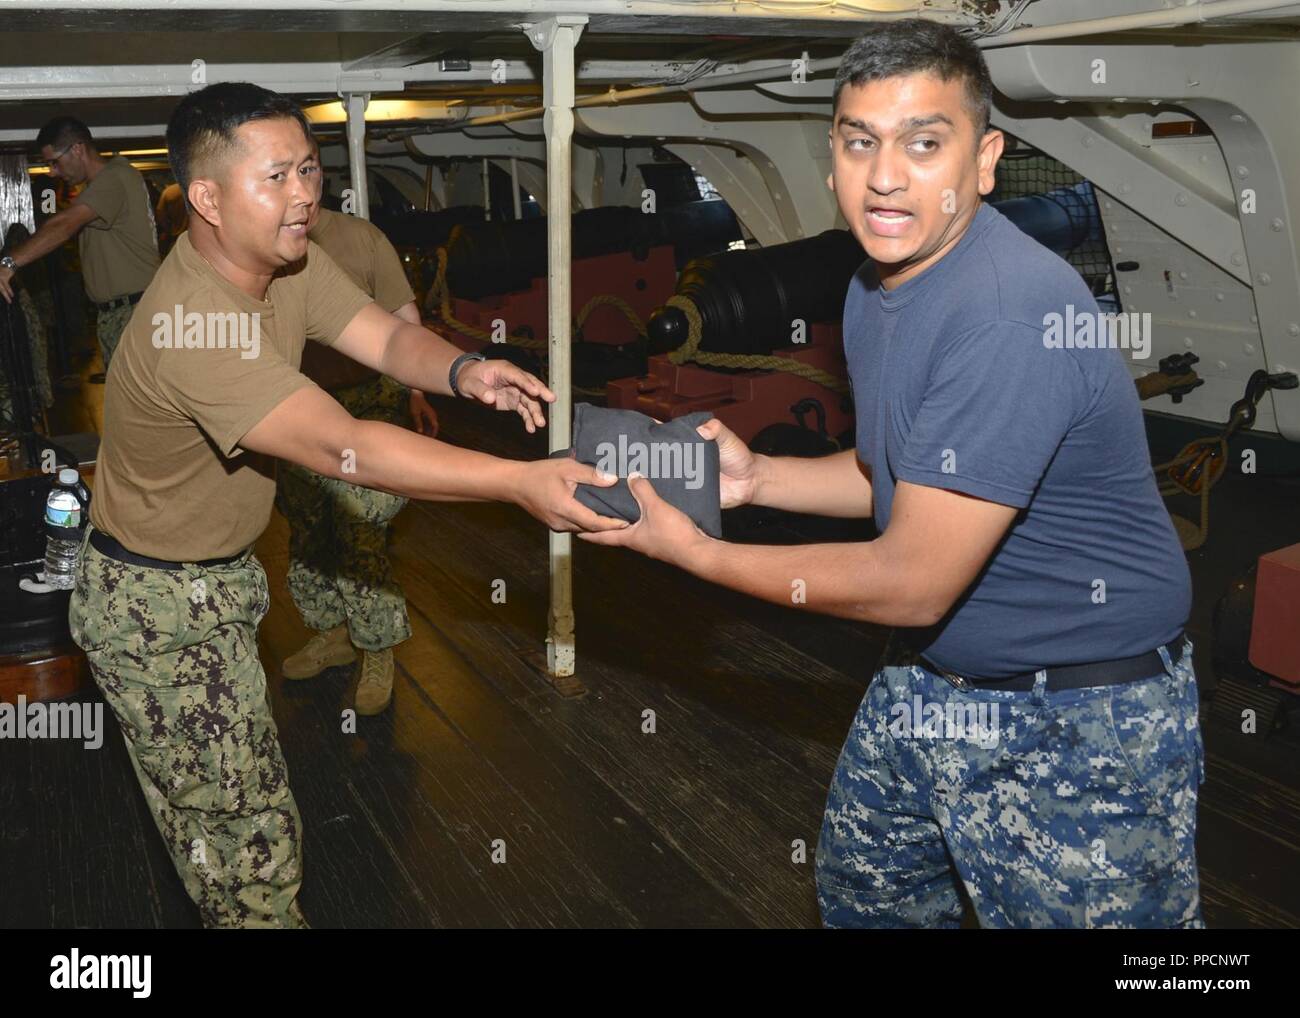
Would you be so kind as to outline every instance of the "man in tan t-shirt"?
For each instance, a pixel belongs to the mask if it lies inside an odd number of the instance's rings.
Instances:
[[[187,228],[188,213],[185,204],[185,200],[177,183],[173,182],[165,187],[160,195],[155,208],[155,224],[157,228],[160,253],[165,257],[177,239]]]
[[[52,176],[85,186],[70,206],[44,221],[33,236],[12,253],[12,260],[0,265],[0,295],[12,300],[11,278],[15,271],[54,251],[73,236],[78,235],[81,265],[87,295],[97,308],[97,336],[106,373],[122,332],[160,262],[152,207],[146,183],[140,173],[122,155],[103,160],[86,125],[72,117],[61,117],[47,123],[38,134],[37,144]]]
[[[392,570],[387,553],[388,524],[406,504],[406,498],[327,477],[291,463],[281,463],[277,478],[277,503],[289,524],[288,588],[305,624],[316,632],[301,649],[284,660],[281,673],[288,679],[310,679],[328,668],[353,663],[358,648],[362,653],[354,701],[358,715],[380,714],[391,702],[394,671],[393,647],[411,636],[405,598]],[[382,231],[364,219],[322,208],[317,197],[307,233],[378,306],[415,325],[422,324],[414,296],[398,255]],[[305,348],[301,370],[358,419],[380,420],[406,428],[413,420],[421,433],[436,434],[437,416],[422,394],[315,342]]]
[[[607,486],[617,480],[571,459],[514,462],[455,447],[386,423],[356,420],[298,370],[306,338],[316,340],[421,391],[458,395],[519,414],[529,432],[544,424],[540,403],[555,397],[540,381],[505,361],[470,360],[434,333],[397,318],[371,301],[307,235],[319,168],[303,114],[291,100],[251,84],[222,82],[182,98],[168,126],[169,158],[190,210],[190,223],[151,283],[124,333],[105,394],[105,421],[88,532],[81,549],[69,616],[72,632],[119,723],[148,806],[206,926],[305,926],[296,898],[302,879],[302,820],[289,787],[258,653],[257,626],[270,605],[265,574],[250,549],[270,518],[274,496],[273,458],[289,460],[327,476],[423,500],[513,501],[555,529],[603,530],[624,526],[580,506],[573,496],[577,483]]]

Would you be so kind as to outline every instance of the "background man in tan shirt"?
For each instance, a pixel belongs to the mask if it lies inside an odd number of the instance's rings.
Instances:
[[[16,270],[44,257],[76,235],[79,240],[80,258],[86,293],[97,309],[97,333],[105,374],[135,304],[148,286],[160,262],[152,206],[145,180],[122,155],[103,160],[86,125],[73,117],[60,117],[47,123],[38,134],[37,145],[52,177],[66,179],[71,185],[86,185],[70,206],[47,219],[30,239],[18,247],[0,268],[0,292],[8,302],[13,296],[10,281]]]
[[[554,529],[604,530],[624,526],[582,507],[573,497],[577,483],[609,486],[615,479],[570,459],[511,462],[450,445],[383,422],[356,420],[299,370],[305,339],[313,339],[421,391],[458,394],[519,415],[530,432],[545,424],[540,403],[556,398],[538,379],[504,361],[469,361],[447,341],[378,307],[307,237],[319,169],[304,116],[293,101],[252,84],[222,83],[191,93],[178,104],[168,126],[169,158],[190,210],[190,224],[151,283],[125,332],[105,393],[104,431],[88,528],[70,606],[70,628],[121,727],[148,806],[206,926],[301,926],[302,820],[290,790],[257,650],[257,626],[269,607],[266,577],[250,548],[269,520],[275,492],[272,458],[292,461],[324,475],[418,499],[515,502]]]
[[[165,187],[159,197],[155,210],[155,223],[157,227],[160,253],[164,257],[168,254],[179,235],[187,229],[188,217],[185,201],[178,184],[172,182]]]
[[[281,672],[289,679],[310,679],[330,667],[353,663],[356,649],[363,650],[354,702],[359,715],[378,715],[391,703],[394,668],[392,647],[411,636],[405,601],[387,556],[388,524],[406,504],[406,498],[331,478],[288,462],[279,464],[276,500],[290,527],[289,590],[304,622],[317,633],[303,647],[284,661]],[[397,253],[381,231],[366,220],[321,207],[319,190],[307,234],[378,306],[415,325],[422,324],[415,298]],[[317,343],[304,348],[302,370],[356,418],[382,421],[436,435],[437,417],[423,394]]]

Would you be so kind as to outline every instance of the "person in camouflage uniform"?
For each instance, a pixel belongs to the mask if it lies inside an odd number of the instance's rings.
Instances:
[[[318,169],[305,116],[293,100],[248,83],[222,82],[182,97],[167,126],[169,159],[186,196],[191,219],[142,297],[124,332],[106,382],[103,431],[85,540],[80,549],[69,611],[71,630],[120,726],[145,799],[178,872],[207,926],[302,927],[306,921],[295,900],[303,878],[303,824],[290,789],[258,652],[257,626],[268,609],[267,577],[251,551],[272,514],[276,484],[267,468],[284,459],[411,497],[513,501],[557,530],[619,526],[581,506],[571,495],[578,483],[609,485],[594,468],[568,461],[509,462],[374,421],[358,421],[299,371],[305,344],[329,345],[376,370],[381,363],[404,385],[469,399],[518,415],[530,432],[546,423],[540,405],[556,398],[539,380],[504,361],[467,361],[451,343],[378,307],[307,235]],[[191,322],[221,325],[192,343],[176,342]],[[231,318],[242,323],[237,343],[229,343]],[[266,174],[272,160],[282,160],[288,171]]]
[[[406,498],[328,478],[292,463],[281,463],[278,476],[278,505],[290,525],[290,556],[288,585],[295,604],[308,627],[321,632],[345,625],[353,644],[376,651],[394,646],[411,636],[404,597],[394,578],[386,552],[387,524],[408,504]],[[332,396],[355,417],[409,427],[409,390],[384,375],[370,381],[329,391]]]
[[[404,596],[394,577],[387,551],[388,525],[408,502],[407,498],[329,478],[293,463],[281,462],[277,477],[277,504],[290,526],[288,587],[304,623],[319,634],[283,664],[286,678],[311,678],[326,667],[354,661],[353,647],[363,649],[363,659],[355,700],[359,714],[379,714],[391,701],[393,665],[391,648],[410,637],[411,630]],[[354,417],[409,427],[410,390],[384,375],[369,381],[328,391]]]
[[[300,844],[302,821],[290,791],[256,645],[256,628],[270,606],[267,578],[251,550],[227,564],[207,567],[189,563],[176,570],[139,567],[115,560],[90,545],[87,527],[69,617],[73,640],[85,651],[99,687],[124,732],[128,754],[159,831],[205,926],[306,926],[296,898],[303,877]]]
[[[388,525],[407,503],[405,498],[326,477],[293,463],[281,463],[278,470],[277,504],[290,527],[289,591],[306,625],[317,632],[305,646],[285,660],[281,670],[287,679],[310,679],[329,667],[352,663],[357,648],[363,653],[354,702],[359,715],[380,714],[391,702],[395,666],[392,648],[412,635],[405,600],[387,556]],[[416,325],[421,320],[398,254],[380,231],[365,220],[323,208],[317,200],[309,224],[309,237],[384,309]],[[423,394],[313,344],[304,353],[302,372],[322,386],[355,418],[381,421],[435,436],[438,419]]]

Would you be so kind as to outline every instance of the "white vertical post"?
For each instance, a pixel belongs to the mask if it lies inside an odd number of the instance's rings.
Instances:
[[[570,446],[571,422],[571,142],[574,125],[575,71],[574,54],[576,43],[587,20],[585,15],[557,15],[539,23],[523,26],[530,41],[543,55],[543,85],[544,127],[547,144],[548,292],[549,384],[557,398],[550,410],[548,425],[548,449],[553,452]],[[572,591],[572,536],[549,533],[550,599],[547,644],[547,669],[553,677],[572,676],[576,661]]]
[[[490,221],[492,217],[491,212],[490,173],[490,165],[487,157],[483,157],[481,161],[481,170],[484,213],[485,221]]]
[[[363,219],[369,219],[365,142],[365,111],[369,101],[369,94],[347,93],[344,97],[347,116],[347,138],[353,196],[353,213]]]
[[[514,221],[522,219],[521,210],[520,188],[518,176],[518,162],[517,157],[511,156],[510,161],[513,210]]]

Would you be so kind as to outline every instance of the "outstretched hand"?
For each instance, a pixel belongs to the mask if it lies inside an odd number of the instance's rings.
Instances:
[[[461,367],[456,380],[458,389],[464,395],[500,410],[517,412],[523,420],[527,431],[531,434],[546,424],[541,402],[554,402],[556,395],[537,378],[508,361],[498,360],[472,361]]]

